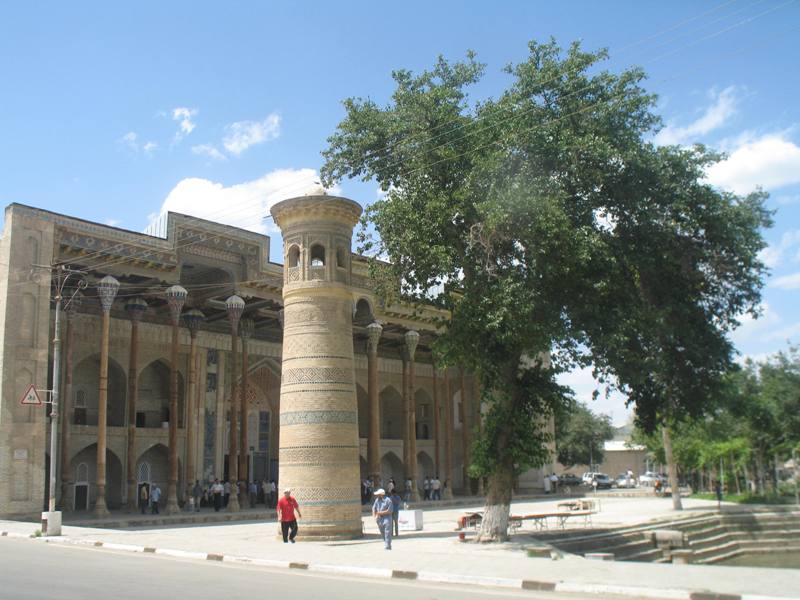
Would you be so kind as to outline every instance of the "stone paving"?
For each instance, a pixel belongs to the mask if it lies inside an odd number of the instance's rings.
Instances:
[[[128,548],[169,550],[189,558],[225,560],[232,558],[268,566],[299,566],[313,570],[372,576],[414,574],[412,578],[514,587],[534,587],[539,584],[548,589],[669,598],[697,598],[696,592],[703,591],[743,598],[767,597],[800,598],[800,570],[785,569],[633,563],[596,561],[570,555],[557,559],[528,557],[526,550],[537,543],[535,533],[527,524],[505,544],[480,544],[460,542],[455,528],[458,517],[466,511],[482,509],[479,504],[460,507],[438,507],[432,503],[425,503],[423,531],[403,532],[394,542],[392,551],[384,551],[375,524],[369,516],[363,517],[365,536],[362,540],[282,544],[274,520],[241,521],[225,523],[174,525],[114,529],[65,525],[62,540],[72,543],[124,545]],[[593,517],[593,527],[634,525],[675,516],[670,499],[653,497],[619,498],[598,494],[600,509]],[[554,511],[560,498],[517,501],[512,506],[512,515]],[[717,503],[684,498],[684,510],[680,517],[717,510]],[[0,520],[0,531],[15,535],[29,535],[37,529],[36,524]],[[570,528],[583,527],[577,521]],[[475,533],[467,532],[467,540]]]

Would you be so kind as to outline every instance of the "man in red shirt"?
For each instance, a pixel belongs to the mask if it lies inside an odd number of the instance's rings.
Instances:
[[[291,495],[291,489],[287,487],[284,491],[284,495],[277,503],[277,517],[280,521],[284,544],[288,542],[295,543],[295,538],[298,530],[297,521],[294,513],[297,512],[297,516],[302,518],[297,501]]]

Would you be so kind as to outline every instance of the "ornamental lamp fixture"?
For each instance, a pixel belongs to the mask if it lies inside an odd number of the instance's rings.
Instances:
[[[167,298],[167,302],[170,310],[171,319],[173,325],[177,325],[179,320],[182,308],[188,294],[186,289],[179,285],[173,285],[167,289],[165,293]]]
[[[111,275],[106,275],[97,285],[97,289],[103,312],[108,313],[112,306],[120,285],[119,281]]]

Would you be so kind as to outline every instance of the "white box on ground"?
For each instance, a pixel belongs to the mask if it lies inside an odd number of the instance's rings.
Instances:
[[[59,511],[54,511],[52,512],[46,511],[41,513],[42,515],[42,536],[61,536],[62,518],[62,513]]]
[[[423,529],[423,510],[400,510],[399,513],[398,520],[399,530],[404,531],[415,531]]]

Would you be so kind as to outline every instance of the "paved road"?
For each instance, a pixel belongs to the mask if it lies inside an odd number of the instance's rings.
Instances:
[[[0,538],[0,562],[2,569],[0,580],[0,597],[4,600],[41,600],[49,597],[64,600],[91,600],[105,598],[120,600],[218,600],[278,598],[400,600],[473,600],[479,598],[513,598],[551,600],[577,600],[586,596],[546,592],[511,591],[461,586],[432,585],[419,582],[386,581],[324,576],[310,573],[277,571],[262,568],[198,562],[153,555],[118,553],[106,550],[45,544],[27,540]]]

